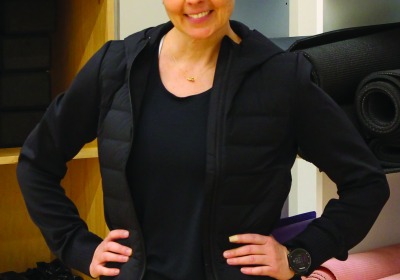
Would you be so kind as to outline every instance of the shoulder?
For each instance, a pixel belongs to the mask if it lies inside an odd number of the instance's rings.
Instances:
[[[152,43],[155,43],[164,35],[171,29],[173,28],[173,24],[170,22],[166,22],[168,23],[164,23],[157,26],[149,27],[140,31],[134,33],[130,35],[124,39],[125,45],[133,47],[137,45],[144,41]]]
[[[308,71],[311,69],[311,64],[302,52],[292,52],[286,51],[279,47],[274,41],[255,30],[251,30],[246,26],[238,22],[231,22],[232,26],[242,39],[241,43],[237,49],[236,56],[236,60],[240,61],[240,64],[252,68],[255,66],[262,68],[273,68],[278,70],[277,74],[284,73],[292,75],[297,72]]]
[[[116,58],[122,59],[125,55],[125,48],[123,40],[113,40],[106,43],[103,48],[107,48],[106,49],[104,53],[104,60],[109,60],[118,59]]]
[[[160,40],[173,26],[171,22],[166,23],[162,24],[155,27],[150,27],[135,33],[129,36],[124,39],[125,52],[128,65],[134,60],[137,54],[141,52],[145,47],[149,48],[153,48],[157,46]]]
[[[260,66],[260,70],[269,76],[265,78],[271,79],[273,77],[278,81],[285,81],[281,86],[288,85],[286,86],[294,85],[298,89],[306,83],[312,82],[313,70],[313,66],[305,56],[300,52],[281,52],[273,56],[267,61]]]

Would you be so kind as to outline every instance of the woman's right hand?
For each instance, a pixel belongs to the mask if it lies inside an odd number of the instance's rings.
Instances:
[[[107,236],[99,245],[96,249],[94,253],[92,261],[90,265],[90,275],[94,278],[101,276],[116,276],[120,272],[118,268],[109,268],[105,266],[109,262],[116,262],[123,263],[127,262],[129,258],[132,254],[132,249],[115,242],[115,240],[128,238],[129,232],[126,230],[111,230]]]

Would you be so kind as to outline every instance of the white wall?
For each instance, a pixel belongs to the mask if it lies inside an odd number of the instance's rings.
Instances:
[[[323,32],[323,0],[290,0],[289,5],[289,36],[305,36],[317,34]]]
[[[165,12],[164,6],[162,4],[162,0],[115,0],[119,2],[119,38],[123,39],[124,38],[133,33],[141,30],[145,28],[157,25],[169,20]]]
[[[374,248],[400,243],[400,173],[395,174],[388,174],[387,176],[389,183],[391,191],[391,195],[389,200],[387,204],[386,204],[377,221],[365,239],[357,246],[351,252],[356,252],[365,251]]]
[[[351,253],[361,252],[376,248],[400,243],[400,173],[396,173],[392,174],[388,174],[387,177],[391,190],[391,194],[389,200],[380,214],[376,222],[364,240],[354,248],[351,251]],[[332,198],[337,198],[336,187],[334,183],[325,175],[323,177],[324,182],[323,185],[324,190],[323,197],[323,206]]]
[[[400,21],[400,0],[324,0],[324,31],[327,31],[344,28],[367,25],[380,24]]]
[[[292,175],[292,185],[290,193],[288,199],[288,216],[292,216],[303,213],[312,211],[316,211],[319,216],[322,212],[322,205],[321,201],[322,193],[321,182],[322,174],[318,171],[316,167],[310,163],[298,157],[291,171]]]
[[[232,19],[242,22],[251,28],[257,30],[268,37],[287,37],[289,34],[289,1],[283,0],[235,0],[235,9],[232,15]]]
[[[290,0],[290,19],[289,32],[290,36],[299,36],[312,35],[333,30],[351,27],[367,25],[380,24],[400,21],[400,0],[308,0]]]

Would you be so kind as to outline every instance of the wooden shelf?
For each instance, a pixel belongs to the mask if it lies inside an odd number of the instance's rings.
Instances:
[[[65,91],[78,71],[95,52],[106,42],[114,38],[114,0],[57,0],[57,29],[52,36],[52,96],[54,97],[61,92]],[[23,272],[30,268],[36,267],[36,262],[50,262],[55,258],[48,248],[39,230],[30,218],[23,199],[16,176],[16,168],[21,148],[0,148],[0,223],[2,227],[0,231],[0,272],[10,271]],[[108,230],[104,218],[103,197],[97,149],[97,142],[93,141],[83,147],[73,160],[67,163],[68,171],[61,183],[67,196],[74,202],[78,209],[81,217],[87,224],[90,230],[101,237],[106,237]],[[92,278],[82,275],[85,280]]]
[[[4,149],[0,149],[0,165],[15,164],[18,162],[18,157],[20,152],[20,148],[2,148]]]
[[[17,163],[21,148],[0,148],[0,165],[15,164]],[[73,158],[75,159],[96,158],[97,158],[97,143],[98,142],[94,141],[90,143],[89,143],[83,147],[79,153]]]
[[[18,272],[22,272],[29,268],[34,268],[39,261],[49,262],[55,258],[49,250],[39,230],[32,222],[26,209],[18,184],[16,177],[16,167],[21,148],[4,148],[0,150],[0,168],[1,186],[0,207],[0,224],[5,225],[0,232],[0,255],[3,256],[0,262],[0,272],[12,270]],[[102,237],[106,236],[108,229],[103,218],[104,209],[103,208],[101,179],[97,156],[97,141],[93,141],[82,148],[81,150],[68,165],[68,171],[62,182],[62,184],[68,197],[70,197],[78,207],[81,217],[86,221],[90,230]],[[82,274],[74,272],[86,279],[91,279]]]
[[[0,168],[1,186],[0,207],[0,222],[3,226],[0,232],[0,255],[3,256],[0,262],[0,272],[12,270],[19,272],[23,272],[28,268],[36,267],[36,262],[42,261],[46,262],[50,262],[54,257],[49,250],[40,232],[31,220],[25,206],[18,184],[16,177],[16,168],[20,152],[20,148],[9,148],[7,149],[0,149]],[[74,159],[68,163],[68,171],[61,183],[67,195],[77,206],[81,216],[88,224],[90,230],[103,237],[107,234],[108,230],[103,217],[103,209],[101,179],[97,155],[97,142],[93,141],[83,147]],[[85,276],[81,275],[85,278],[90,279]]]

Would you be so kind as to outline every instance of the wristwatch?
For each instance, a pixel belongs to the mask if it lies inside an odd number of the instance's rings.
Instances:
[[[309,253],[304,249],[300,248],[296,248],[294,249],[289,249],[288,258],[289,267],[294,271],[296,276],[302,276],[306,274],[311,265],[311,257]]]

